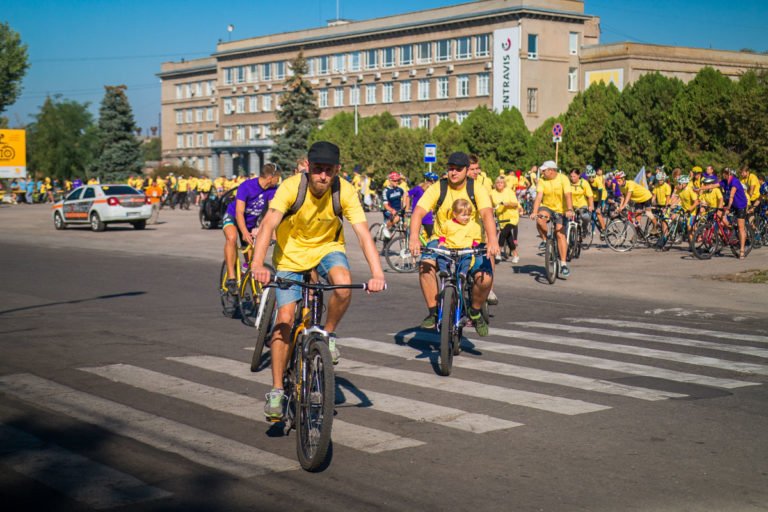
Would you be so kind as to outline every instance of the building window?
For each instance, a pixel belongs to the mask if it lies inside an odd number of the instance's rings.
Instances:
[[[400,123],[401,127],[407,128],[411,128],[411,116],[402,116],[400,119]]]
[[[475,36],[475,57],[486,57],[490,55],[489,46],[489,35],[487,34]]]
[[[350,93],[350,103],[349,101],[350,106],[359,106],[360,102],[360,92],[359,87],[356,86],[349,89]]]
[[[176,95],[176,99],[183,99],[183,88],[181,84],[175,86]]]
[[[366,55],[366,61],[365,68],[369,70],[378,69],[378,50],[373,49],[371,50],[367,50]]]
[[[367,85],[366,88],[366,104],[375,104],[376,102],[376,86],[377,85],[373,84],[371,85]]]
[[[272,64],[270,63],[265,63],[261,65],[261,74],[262,80],[267,81],[273,80],[272,79]]]
[[[341,87],[339,87],[334,89],[334,106],[337,107],[342,107],[344,104],[344,89]]]
[[[349,54],[349,70],[353,72],[360,71],[361,67],[361,55],[362,55],[360,51],[356,51]]]
[[[389,47],[382,50],[382,67],[386,68],[390,68],[395,66],[395,47]]]
[[[411,81],[404,81],[400,83],[400,102],[406,102],[411,101]]]
[[[204,109],[200,108],[195,110],[195,121],[198,122],[203,122],[204,113]]]
[[[465,111],[461,111],[463,112],[457,112],[456,119],[457,123],[460,124],[464,122],[469,115],[469,112]]]
[[[532,114],[537,113],[538,93],[538,88],[527,88],[527,113]]]
[[[441,77],[437,79],[437,99],[444,99],[449,97],[449,81],[448,77]]]
[[[214,133],[212,132],[207,132],[206,135],[206,142],[209,147],[212,145],[214,138]]]
[[[571,66],[568,73],[568,91],[573,92],[578,91],[578,81],[577,68]]]
[[[426,114],[427,115],[419,115],[418,118],[418,127],[421,128],[430,129],[430,115]]]
[[[183,124],[183,116],[184,118],[183,110],[176,110],[176,124]]]
[[[489,85],[489,73],[481,73],[477,75],[477,96],[486,96],[490,94]]]
[[[437,125],[438,125],[444,121],[449,121],[449,117],[448,113],[441,113],[437,114]]]
[[[399,62],[400,66],[412,65],[413,61],[413,49],[412,45],[405,45],[399,47]]]
[[[254,140],[258,139],[259,135],[259,129],[258,125],[250,125],[249,128],[249,140]]]
[[[267,124],[263,126],[263,138],[269,138],[271,135],[271,125]]]
[[[236,100],[236,113],[240,114],[241,113],[245,113],[245,97],[238,97]]]
[[[203,95],[203,83],[201,82],[196,82],[195,86],[195,90],[196,94],[198,97]]]
[[[431,62],[431,42],[425,42],[423,43],[418,43],[416,46],[417,53],[416,58],[416,64],[427,64]]]
[[[319,91],[318,92],[318,106],[321,108],[327,108],[328,106],[328,91],[327,89],[323,89]]]
[[[233,131],[232,127],[226,127],[224,130],[224,140],[231,141],[232,139]]]
[[[341,73],[345,72],[345,59],[343,54],[337,54],[333,56],[332,63],[332,73]]]
[[[210,81],[210,80],[205,82],[205,96],[211,96],[213,92],[213,81]]]
[[[470,38],[468,37],[463,37],[456,40],[456,58],[459,60],[468,59],[471,57]]]
[[[190,133],[191,134],[187,134],[187,147],[192,148],[193,148],[195,147],[194,142],[194,135]]]
[[[258,112],[258,96],[249,96],[249,112],[253,113]]]
[[[236,140],[239,141],[244,141],[245,139],[245,127],[239,124],[236,128]]]
[[[239,66],[235,68],[236,74],[236,83],[239,84],[245,83],[245,66]]]
[[[393,103],[393,82],[382,83],[382,103]]]
[[[533,60],[538,59],[538,34],[528,34],[528,58]]]
[[[184,135],[182,134],[178,134],[177,137],[177,148],[184,148]]]
[[[248,83],[254,83],[258,81],[258,65],[254,64],[255,65],[249,65],[247,68],[247,79]]]
[[[315,71],[316,59],[307,59],[306,61],[307,67],[307,71],[306,76],[311,77],[315,76]]]
[[[210,121],[209,122],[214,120],[214,114],[213,109],[212,107],[208,107],[207,109],[206,107],[206,121]]]
[[[322,56],[317,58],[317,69],[319,75],[325,75],[329,73],[329,56]]]
[[[569,51],[570,55],[578,55],[579,39],[579,34],[575,32],[569,32]]]
[[[262,97],[262,109],[264,112],[268,112],[272,110],[272,95],[268,94],[263,96]]]
[[[224,71],[223,82],[226,85],[231,85],[233,82],[233,72],[232,68],[224,68],[223,73]]]
[[[429,100],[430,94],[430,79],[423,79],[418,81],[418,100]]]
[[[204,137],[203,133],[198,133],[196,134],[197,142],[197,147],[203,147],[204,145]]]
[[[441,40],[436,42],[436,62],[445,62],[451,60],[451,45],[452,41],[450,39]]]
[[[456,83],[456,96],[461,98],[462,97],[469,97],[469,75],[458,75]]]
[[[286,63],[285,61],[275,62],[275,79],[280,80],[285,78],[286,68]]]

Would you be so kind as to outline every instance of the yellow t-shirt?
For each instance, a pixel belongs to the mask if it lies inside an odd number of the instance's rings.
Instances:
[[[669,184],[665,182],[665,183],[655,186],[653,190],[653,195],[656,200],[656,204],[659,206],[667,206],[668,199],[671,194],[671,188]]]
[[[744,187],[746,195],[750,203],[752,203],[758,200],[760,196],[760,192],[759,190],[760,186],[759,181],[757,177],[754,173],[750,173],[745,181],[741,181]],[[754,192],[750,195],[750,189],[751,191],[754,186]]]
[[[444,227],[444,234],[441,240],[445,238],[441,245],[451,249],[460,249],[469,248],[480,243],[481,239],[476,237],[476,230],[472,225],[471,219],[465,226],[451,219]]]
[[[177,181],[177,191],[180,192],[187,192],[189,188],[189,182],[190,181],[185,178],[179,178]]]
[[[694,211],[694,204],[697,199],[698,201],[698,194],[694,191],[692,186],[689,184],[686,188],[681,191],[678,196],[680,200],[680,205],[686,212],[690,212]]]
[[[208,178],[207,177],[199,180],[198,185],[198,190],[201,192],[206,193],[210,191],[212,187],[212,181]]]
[[[591,186],[584,179],[580,178],[579,183],[575,185],[571,183],[572,202],[574,210],[580,208],[589,208],[589,203],[588,198],[593,198],[594,196]]]
[[[224,177],[220,176],[215,179],[213,183],[217,190],[221,189],[222,191],[224,188],[227,180]]]
[[[543,178],[539,179],[536,187],[537,195],[542,195],[541,206],[548,208],[555,213],[563,214],[566,210],[567,203],[565,198],[565,194],[573,192],[569,180],[564,174],[556,174],[554,178],[550,180]]]
[[[517,225],[519,221],[519,212],[518,208],[519,204],[516,195],[513,190],[509,188],[505,188],[500,192],[494,188],[491,192],[491,199],[499,224],[503,225],[510,223],[514,225]],[[506,207],[507,202],[515,205],[512,207]]]
[[[479,184],[481,185],[490,193],[493,188],[493,184],[490,178],[489,178],[485,175],[482,173],[478,175],[479,176],[475,179],[476,185]]]
[[[456,200],[462,198],[470,201],[465,184],[459,189],[454,189],[449,185],[443,202],[440,208],[434,215],[434,226],[433,235],[430,240],[436,240],[445,235],[445,227],[448,223],[453,221],[452,206]],[[484,232],[482,226],[482,221],[478,211],[487,208],[492,208],[490,195],[484,187],[478,187],[475,183],[474,192],[477,208],[473,207],[473,212],[468,226],[472,226],[469,236],[478,240],[484,240]],[[418,202],[418,206],[429,212],[434,210],[440,197],[440,183],[436,182],[428,187]]]
[[[699,198],[702,204],[713,208],[720,207],[723,203],[723,196],[721,190],[718,188],[714,188],[706,191],[700,194]]]
[[[273,263],[277,270],[301,272],[315,268],[325,256],[333,252],[345,252],[345,243],[340,219],[333,212],[331,188],[320,198],[315,197],[308,188],[304,202],[301,207],[295,214],[283,219],[276,231],[277,242],[273,255]],[[340,199],[343,217],[352,224],[359,224],[367,221],[354,187],[345,180],[340,179]],[[285,179],[276,192],[274,198],[270,201],[269,208],[286,213],[296,200],[301,177],[300,173]]]
[[[624,196],[629,196],[631,201],[635,203],[643,203],[649,200],[653,197],[652,193],[647,189],[641,185],[633,181],[625,180],[625,185],[621,187],[621,191]]]
[[[198,185],[200,180],[196,177],[190,177],[188,180],[188,184],[189,190],[194,191],[198,190]]]

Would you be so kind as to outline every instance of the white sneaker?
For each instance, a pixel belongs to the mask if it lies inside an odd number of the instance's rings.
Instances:
[[[513,264],[515,264],[519,263],[519,256],[513,256],[512,260],[511,260]]]
[[[496,295],[493,290],[491,290],[487,298],[486,302],[490,305],[498,305],[499,301]]]
[[[392,235],[390,231],[387,227],[385,227],[383,228],[383,232],[384,238],[390,239]]]
[[[340,357],[340,353],[338,349],[336,344],[337,340],[335,333],[329,333],[329,349],[332,357],[332,361],[334,365],[338,364]]]

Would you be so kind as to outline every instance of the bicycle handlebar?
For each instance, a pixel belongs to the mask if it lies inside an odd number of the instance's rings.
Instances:
[[[438,247],[433,248],[429,248],[428,250],[444,256],[452,258],[456,258],[467,255],[484,255],[487,251],[486,247],[477,248],[453,249]]]
[[[368,290],[368,286],[367,283],[352,284],[341,284],[311,283],[290,279],[277,277],[264,287],[274,287],[283,289],[287,289],[294,285],[313,290],[325,291],[339,289],[357,289]],[[385,290],[388,288],[385,284]]]

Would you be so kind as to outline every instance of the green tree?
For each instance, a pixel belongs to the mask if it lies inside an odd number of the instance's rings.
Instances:
[[[486,171],[494,177],[498,175],[499,168],[510,170],[522,168],[527,158],[528,148],[529,142],[531,135],[526,125],[522,115],[518,109],[513,108],[511,109],[505,109],[499,114],[499,118],[502,125],[502,139],[498,147],[496,154],[498,164],[493,168],[489,168],[485,165]]]
[[[761,135],[768,123],[768,70],[750,71],[744,74],[734,88],[732,98],[730,113],[727,119],[727,124],[729,136],[727,144],[728,148],[740,157],[741,162],[762,172],[768,171],[768,139]]]
[[[316,128],[311,132],[307,145],[308,146],[317,141],[327,141],[335,144],[339,147],[340,151],[341,164],[344,169],[350,169],[361,163],[355,161],[352,151],[355,137],[354,132],[354,114],[347,112],[340,112],[332,117]]]
[[[307,64],[302,51],[296,57],[290,64],[292,73],[285,81],[286,92],[281,96],[279,109],[276,114],[277,120],[274,124],[275,138],[275,147],[273,158],[283,170],[293,169],[296,160],[306,154],[309,139],[312,132],[319,124],[320,113],[310,83],[303,78],[307,72]]]
[[[132,110],[125,92],[127,88],[124,84],[117,86],[105,86],[105,95],[100,106],[99,129],[99,153],[97,159],[88,171],[89,175],[99,177],[102,182],[122,181],[132,174],[139,174],[143,165],[140,148],[140,143],[134,135],[135,127]]]
[[[62,101],[48,97],[35,116],[35,121],[27,126],[29,168],[32,173],[59,179],[68,179],[78,176],[85,176],[85,171],[95,157],[98,143],[97,131],[87,103],[83,104],[72,101]]]
[[[151,161],[161,161],[161,139],[158,137],[153,137],[144,141],[141,146],[142,158],[144,162]]]
[[[498,161],[497,152],[499,147],[502,143],[504,136],[504,128],[501,118],[494,112],[483,105],[478,107],[470,113],[460,126],[464,141],[469,152],[477,155],[482,160],[487,159],[492,157],[494,161]]]
[[[598,146],[604,135],[606,129],[616,108],[620,93],[616,87],[611,83],[607,85],[603,82],[592,85],[585,91],[578,94],[571,103],[564,117],[563,124],[564,128],[562,148],[562,161],[570,168],[583,168],[588,164],[602,166],[603,157],[598,150]]]
[[[6,23],[0,23],[0,115],[15,102],[22,89],[21,82],[28,68],[27,46],[22,43],[18,33],[11,29],[10,24]]]
[[[461,127],[457,122],[448,120],[440,122],[431,134],[431,142],[437,144],[437,161],[433,166],[433,171],[439,174],[447,168],[447,163],[448,157],[451,153],[459,151],[464,152],[470,152],[463,138]]]
[[[563,115],[556,117],[551,117],[547,119],[534,131],[529,140],[526,167],[540,164],[548,160],[555,160],[555,145],[552,141],[552,129],[555,123],[563,123],[564,119]],[[558,156],[558,165],[562,168],[568,164]],[[561,143],[560,152],[564,149]]]

